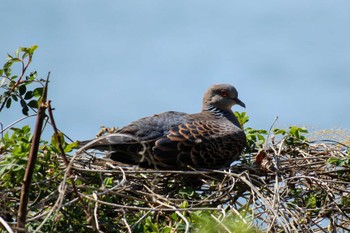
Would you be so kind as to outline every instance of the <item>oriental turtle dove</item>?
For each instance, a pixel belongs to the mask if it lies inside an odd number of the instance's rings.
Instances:
[[[84,149],[95,149],[109,152],[110,159],[128,164],[137,165],[141,167],[149,167],[161,169],[178,168],[219,168],[228,166],[234,161],[238,159],[246,144],[246,136],[234,114],[231,109],[235,104],[245,107],[245,105],[238,97],[238,92],[233,86],[226,84],[218,84],[210,87],[206,92],[203,98],[202,110],[200,113],[188,114],[180,112],[170,111],[139,119],[120,129],[116,133],[112,133],[94,140],[81,142],[81,145],[86,145]]]

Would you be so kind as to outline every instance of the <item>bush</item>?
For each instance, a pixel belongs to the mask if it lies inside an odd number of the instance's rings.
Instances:
[[[72,151],[78,144],[69,141],[56,127],[50,102],[45,98],[49,80],[37,78],[37,72],[27,72],[37,45],[27,48],[19,48],[8,60],[0,71],[1,79],[0,111],[11,110],[14,103],[18,103],[25,116],[37,115],[37,120],[33,131],[29,125],[19,128],[12,126],[6,127],[1,131],[0,152],[0,211],[2,231],[14,229],[22,231],[24,227],[30,232],[206,232],[315,232],[323,231],[347,232],[349,228],[350,196],[350,174],[348,142],[326,141],[309,141],[306,128],[294,126],[284,129],[258,130],[247,127],[250,118],[244,113],[235,113],[246,132],[248,145],[240,160],[229,168],[220,170],[202,170],[178,171],[143,169],[127,166],[96,156],[94,152]],[[38,121],[47,122],[55,132],[50,141],[39,139],[43,128]],[[19,74],[13,74],[12,66],[19,63],[21,68]],[[47,111],[48,115],[41,113]]]

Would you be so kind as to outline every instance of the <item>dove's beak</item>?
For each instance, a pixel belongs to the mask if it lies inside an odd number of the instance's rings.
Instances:
[[[236,98],[235,101],[236,104],[241,106],[241,107],[245,108],[246,106],[240,99]]]

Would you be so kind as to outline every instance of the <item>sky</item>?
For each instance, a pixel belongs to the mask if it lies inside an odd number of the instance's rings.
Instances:
[[[120,127],[139,118],[170,110],[192,113],[201,111],[202,96],[210,85],[218,83],[230,83],[238,89],[240,99],[247,105],[246,110],[236,105],[233,110],[246,111],[250,118],[248,126],[259,129],[268,129],[278,116],[276,127],[286,128],[291,125],[305,126],[310,129],[350,129],[350,29],[350,1],[300,0],[287,1],[273,0],[264,1],[204,0],[185,1],[135,0],[122,1],[62,0],[42,0],[32,1],[2,0],[0,48],[0,64],[4,64],[7,53],[13,53],[18,47],[38,45],[30,71],[37,70],[40,78],[44,78],[51,70],[49,96],[55,109],[54,114],[58,128],[75,140],[94,138],[101,125]],[[0,122],[5,126],[21,117],[20,112],[5,109],[0,115]],[[31,118],[22,123],[34,125],[35,119]]]

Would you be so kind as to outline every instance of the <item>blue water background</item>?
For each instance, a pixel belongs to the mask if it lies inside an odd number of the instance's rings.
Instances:
[[[40,77],[45,78],[48,71],[52,71],[49,96],[55,109],[54,113],[58,127],[74,139],[84,139],[94,137],[100,126],[122,126],[138,118],[169,110],[174,110],[192,113],[200,111],[203,92],[213,83],[231,83],[237,87],[241,99],[246,103],[251,127],[268,129],[278,115],[277,127],[296,125],[319,129],[350,128],[350,29],[350,1],[297,0],[291,1],[183,1],[105,1],[79,0],[75,1],[53,0],[24,1],[2,0],[1,9],[0,63],[5,63],[7,51],[11,53],[20,46],[40,45],[30,69],[38,71]],[[14,111],[0,112],[0,120],[5,126],[19,118]],[[33,125],[35,120],[31,118],[24,123]],[[244,111],[238,106],[235,110]]]

